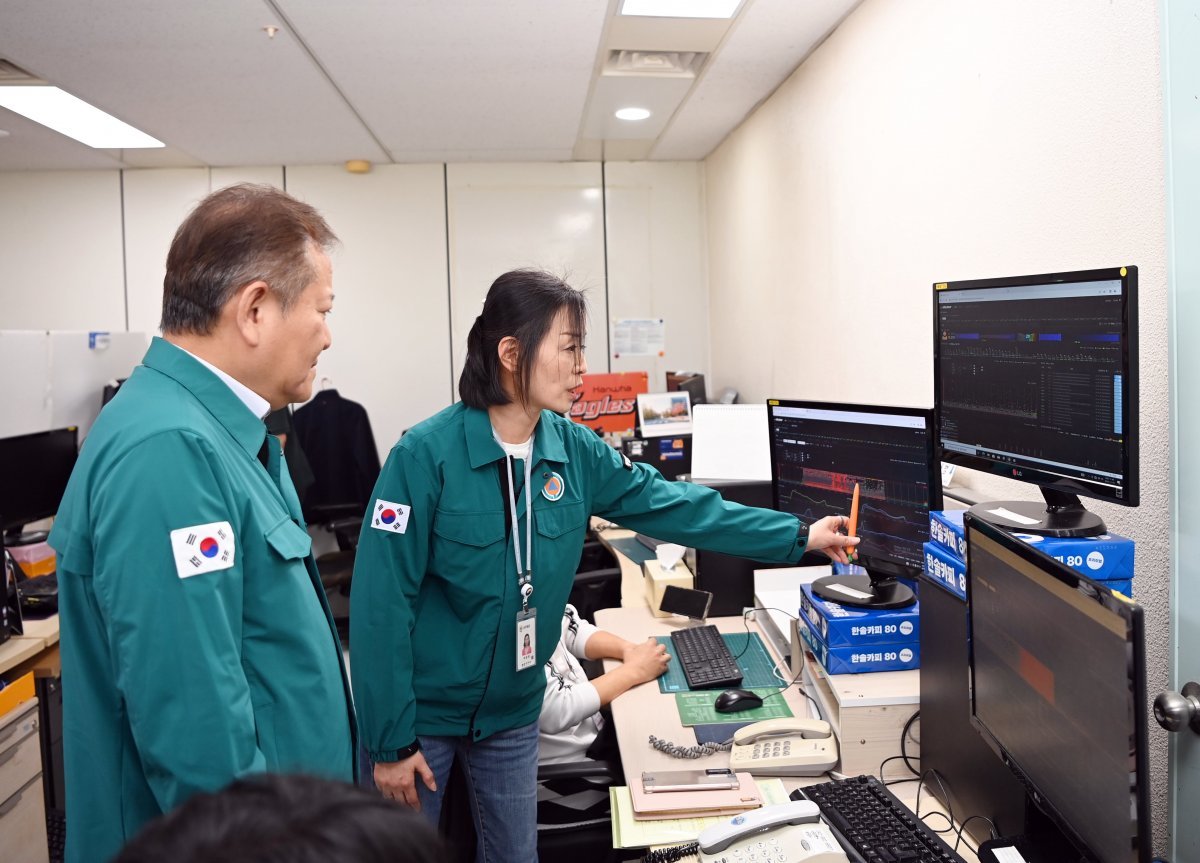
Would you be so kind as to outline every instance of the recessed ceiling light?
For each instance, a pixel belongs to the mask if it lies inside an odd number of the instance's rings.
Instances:
[[[164,143],[144,133],[54,86],[34,85],[0,86],[0,106],[95,148],[108,149],[124,149],[165,147]]]
[[[726,19],[733,17],[741,3],[741,0],[624,0],[621,15],[635,16]]]
[[[615,112],[615,116],[619,119],[629,121],[638,121],[646,119],[652,114],[648,109],[635,107],[621,108]]]

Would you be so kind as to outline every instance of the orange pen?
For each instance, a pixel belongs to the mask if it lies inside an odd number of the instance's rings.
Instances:
[[[859,508],[860,488],[857,482],[854,487],[848,525],[847,536],[852,537],[856,536]],[[848,556],[852,559],[856,557],[855,551],[851,549]]]

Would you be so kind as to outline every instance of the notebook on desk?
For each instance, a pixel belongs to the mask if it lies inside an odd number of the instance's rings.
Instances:
[[[733,815],[763,805],[763,798],[753,778],[749,773],[740,772],[735,774],[739,781],[739,788],[697,791],[674,791],[647,793],[637,778],[630,779],[629,788],[635,818],[639,820],[660,820],[696,816],[714,816]]]

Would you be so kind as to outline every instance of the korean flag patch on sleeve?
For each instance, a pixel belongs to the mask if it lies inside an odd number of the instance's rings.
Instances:
[[[233,530],[229,522],[222,521],[178,529],[170,532],[170,541],[178,577],[183,579],[202,574],[232,568],[235,563],[236,544]]]
[[[371,526],[376,529],[391,533],[405,534],[411,507],[407,505],[376,499],[372,514]]]

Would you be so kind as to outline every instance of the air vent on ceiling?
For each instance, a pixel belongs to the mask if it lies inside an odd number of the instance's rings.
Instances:
[[[603,75],[634,75],[680,77],[695,77],[708,55],[700,52],[639,51],[634,50],[611,50],[603,71]]]
[[[29,84],[45,84],[45,81],[34,76],[7,60],[0,58],[0,85]]]

